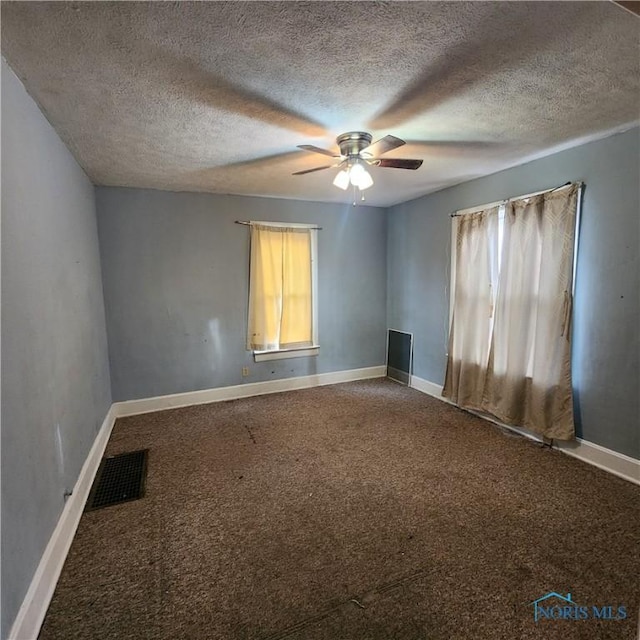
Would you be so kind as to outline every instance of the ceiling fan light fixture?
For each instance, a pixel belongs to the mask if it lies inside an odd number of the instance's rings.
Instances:
[[[370,174],[365,170],[358,176],[358,179],[355,185],[362,191],[372,186],[373,184],[373,180]]]
[[[353,186],[358,187],[361,191],[366,189],[373,185],[373,180],[369,173],[361,163],[357,162],[350,169],[350,181]]]
[[[339,156],[333,151],[310,145],[298,145],[298,148],[328,156],[338,160],[337,164],[321,166],[296,172],[292,175],[302,175],[325,169],[336,167],[346,167],[338,172],[332,184],[345,191],[351,184],[355,188],[362,192],[372,186],[374,182],[367,169],[370,165],[383,168],[393,168],[415,170],[421,166],[423,161],[418,159],[394,158],[380,158],[380,156],[405,144],[403,140],[391,135],[387,135],[373,143],[371,133],[359,131],[352,131],[340,135],[335,139],[340,150]]]
[[[335,186],[341,189],[346,190],[350,183],[350,179],[349,170],[344,169],[339,171],[334,180],[333,183]]]
[[[359,185],[360,190],[364,190],[372,186],[373,184],[373,180],[370,174],[366,171],[365,171]]]

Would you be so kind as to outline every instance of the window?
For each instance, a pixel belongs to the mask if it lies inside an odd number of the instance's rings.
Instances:
[[[571,352],[571,333],[570,329],[577,235],[575,231],[581,184],[577,183],[487,206],[479,210],[466,212],[454,218],[452,228],[452,287],[448,357],[443,394],[461,406],[490,413],[507,424],[525,427],[547,438],[571,439],[574,435],[570,356]]]
[[[317,334],[317,226],[304,224],[290,223],[251,222],[251,245],[247,349],[252,350],[256,361],[317,355],[319,348]]]

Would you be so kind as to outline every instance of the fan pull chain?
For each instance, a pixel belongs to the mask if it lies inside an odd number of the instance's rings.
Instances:
[[[360,190],[354,184],[353,187],[353,201],[352,205],[355,206],[359,205],[358,204],[357,195],[357,190]],[[360,202],[364,202],[365,200],[365,196],[363,191],[360,191]]]

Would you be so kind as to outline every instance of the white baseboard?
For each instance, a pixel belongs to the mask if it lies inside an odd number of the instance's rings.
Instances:
[[[78,477],[72,493],[67,500],[56,526],[44,552],[9,634],[8,640],[33,640],[37,638],[81,517],[90,490],[114,424],[116,417],[112,406],[107,413]]]
[[[566,454],[579,459],[624,479],[634,483],[640,485],[640,460],[625,455],[577,437],[575,441],[554,443],[554,447]]]
[[[384,377],[386,373],[386,366],[378,366],[319,374],[266,381],[174,394],[114,403],[113,407],[116,417],[122,417],[169,409],[236,399],[293,390],[373,378]]]
[[[640,460],[625,455],[580,438],[576,438],[576,440],[567,442],[555,441],[553,447],[558,450],[633,483],[640,485]],[[454,404],[446,398],[442,397],[442,386],[413,375],[409,386],[447,403]],[[540,441],[540,437],[527,430],[505,425],[496,420],[493,420],[479,413],[471,412],[480,417],[532,439]]]
[[[409,386],[428,395],[435,397],[444,402],[452,404],[450,400],[442,396],[443,386],[426,380],[417,376],[413,375],[411,377]]]
[[[7,640],[35,640],[38,635],[76,531],[91,487],[115,422],[116,418],[166,409],[247,397],[386,376],[386,366],[372,367],[290,378],[169,395],[112,404],[103,422],[82,468],[72,493],[65,505],[54,531],[44,552],[10,632]]]
[[[33,640],[37,637],[81,517],[88,495],[108,441],[116,418],[172,408],[208,403],[373,378],[384,377],[386,373],[385,365],[365,368],[246,384],[116,403],[111,405],[82,468],[72,494],[67,501],[54,531],[44,552],[10,632],[7,640]],[[640,461],[581,439],[572,442],[559,444],[558,450],[640,485]],[[411,375],[410,387],[448,403],[453,404],[441,395],[442,386]],[[508,427],[528,437],[533,435],[512,427]]]

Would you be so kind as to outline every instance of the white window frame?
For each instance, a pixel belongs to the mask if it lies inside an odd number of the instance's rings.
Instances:
[[[312,345],[310,346],[289,349],[267,350],[254,350],[253,355],[255,363],[257,362],[315,356],[319,355],[319,351],[320,347],[318,339],[318,300],[317,247],[318,224],[282,222],[260,221],[252,221],[249,223],[264,226],[298,228],[309,229],[311,232],[311,247],[312,299]]]

